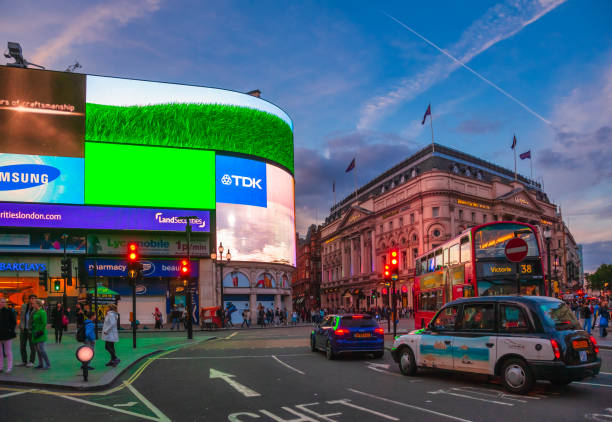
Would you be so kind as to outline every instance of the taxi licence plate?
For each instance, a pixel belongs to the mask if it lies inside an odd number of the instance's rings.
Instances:
[[[369,333],[355,333],[355,337],[358,338],[372,337],[371,336],[371,334]]]
[[[579,351],[579,355],[581,363],[582,362],[586,362],[587,360],[587,352],[583,350],[581,351]]]
[[[587,341],[585,340],[574,340],[572,343],[573,348],[576,349],[588,349],[589,346]]]

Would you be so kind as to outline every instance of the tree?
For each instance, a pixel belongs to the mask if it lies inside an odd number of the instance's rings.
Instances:
[[[602,264],[595,272],[587,277],[588,284],[590,289],[595,290],[603,290],[610,287],[610,283],[612,283],[612,264]]]

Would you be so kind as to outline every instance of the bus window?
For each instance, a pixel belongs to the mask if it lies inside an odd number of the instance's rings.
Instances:
[[[455,244],[450,247],[449,252],[449,261],[451,265],[457,264],[460,262],[459,255],[460,250],[459,245],[460,244]]]
[[[445,248],[443,254],[444,265],[447,266],[450,264],[449,255],[449,249],[447,248]]]
[[[427,272],[431,272],[435,271],[435,259],[433,253],[432,253],[427,256]]]
[[[444,264],[443,261],[443,255],[441,250],[437,251],[436,250],[435,261],[435,269],[438,270],[442,268]]]
[[[471,244],[469,240],[469,237],[466,236],[461,239],[460,254],[460,259],[462,263],[470,262],[471,260]]]

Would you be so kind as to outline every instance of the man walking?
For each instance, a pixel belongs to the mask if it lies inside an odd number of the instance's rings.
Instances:
[[[36,346],[32,341],[32,315],[34,311],[34,303],[37,298],[37,296],[33,294],[29,296],[28,302],[24,302],[21,308],[19,329],[20,327],[20,348],[22,363],[15,366],[20,366],[33,367],[36,357]],[[29,362],[28,359],[27,346],[29,342],[30,356]]]
[[[250,326],[250,312],[249,308],[245,308],[242,313],[243,321],[241,327],[242,328],[246,323],[246,327],[249,328]]]

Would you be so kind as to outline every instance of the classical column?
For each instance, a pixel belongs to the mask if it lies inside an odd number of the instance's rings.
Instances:
[[[376,258],[375,236],[375,227],[371,232],[371,269],[372,273],[377,271]]]
[[[365,259],[366,255],[365,250],[365,245],[364,232],[360,233],[360,255],[361,259],[360,264],[360,273],[362,274],[366,273],[365,268],[366,261]]]
[[[356,265],[356,260],[354,244],[354,239],[350,239],[349,242],[350,247],[349,251],[350,255],[350,276],[354,276],[356,273],[355,269]]]
[[[346,275],[346,260],[345,243],[343,239],[341,241],[340,239],[341,255],[341,278],[344,278]]]

